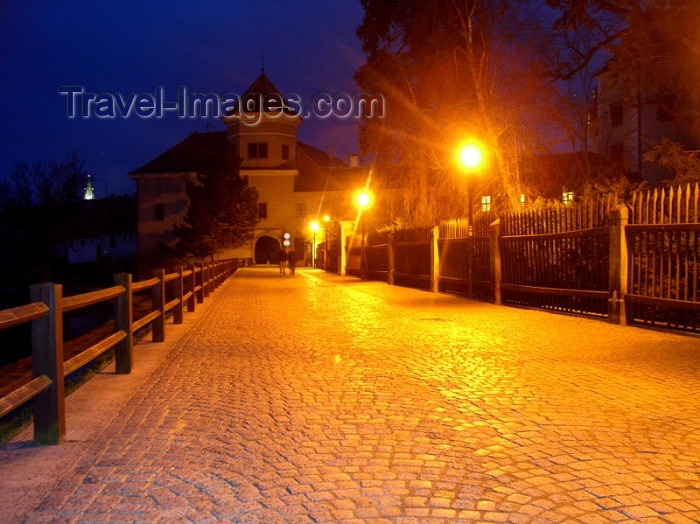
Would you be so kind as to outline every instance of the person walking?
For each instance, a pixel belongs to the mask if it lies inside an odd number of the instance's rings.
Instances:
[[[290,250],[287,254],[287,261],[291,277],[292,275],[293,277],[295,273],[296,259],[296,254],[294,250]]]
[[[286,271],[287,255],[286,251],[282,248],[280,248],[276,255],[277,261],[279,265],[280,273],[281,276],[284,276]]]

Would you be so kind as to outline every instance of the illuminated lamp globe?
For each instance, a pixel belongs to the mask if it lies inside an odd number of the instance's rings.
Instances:
[[[471,144],[462,147],[459,151],[459,159],[460,163],[464,168],[473,169],[479,167],[483,162],[483,152],[478,146]]]

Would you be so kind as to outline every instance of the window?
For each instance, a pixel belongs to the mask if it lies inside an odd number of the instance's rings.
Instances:
[[[154,215],[153,213],[154,220],[163,221],[164,219],[164,204],[162,203],[157,203],[159,204],[155,204],[154,209]]]
[[[282,145],[282,159],[284,160],[288,160],[289,158],[289,146],[287,145]]]
[[[624,148],[623,143],[617,143],[610,146],[610,160],[618,164],[623,164],[624,160]]]
[[[258,143],[248,143],[248,158],[260,158],[262,159],[267,158],[267,143],[263,142]]]
[[[574,197],[574,192],[572,191],[568,191],[564,190],[562,194],[562,203],[566,205],[573,203]]]
[[[612,128],[619,126],[623,124],[623,114],[624,114],[622,102],[615,102],[610,105],[610,124]]]
[[[306,203],[297,203],[296,206],[296,217],[299,218],[304,218],[306,215]]]
[[[258,218],[263,219],[267,218],[267,203],[258,203]]]
[[[519,198],[520,204],[523,208],[525,206],[526,198],[525,194],[520,194],[520,200]]]
[[[488,196],[482,196],[481,199],[481,208],[482,212],[487,212],[491,211],[491,196],[487,195]]]

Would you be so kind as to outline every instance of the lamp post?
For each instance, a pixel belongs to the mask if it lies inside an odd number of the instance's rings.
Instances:
[[[463,171],[467,176],[466,188],[467,190],[468,224],[468,237],[472,238],[473,232],[473,210],[471,180],[474,175],[481,173],[484,162],[485,155],[481,146],[473,141],[462,145],[458,150],[458,158],[459,164]],[[472,291],[472,277],[473,245],[470,240],[468,244],[468,297],[471,299],[473,295]]]
[[[326,213],[323,217],[324,225],[324,270],[328,273],[328,253],[329,249],[327,232],[328,228],[328,224],[330,220],[330,216]]]
[[[312,256],[312,267],[316,268],[316,233],[321,230],[318,221],[315,220],[310,222],[310,228],[313,233]]]
[[[372,192],[367,189],[357,190],[355,194],[355,203],[358,208],[358,219],[361,220],[361,250],[360,273],[362,279],[366,279],[366,261],[365,238],[365,222],[361,214],[372,205],[373,197]]]

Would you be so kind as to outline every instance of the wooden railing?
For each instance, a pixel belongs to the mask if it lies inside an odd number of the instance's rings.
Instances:
[[[89,363],[111,348],[115,347],[115,371],[119,374],[129,374],[133,366],[133,333],[151,324],[153,342],[164,342],[166,316],[171,310],[174,324],[182,324],[184,307],[190,312],[238,268],[238,259],[232,259],[191,266],[184,270],[181,266],[175,272],[166,274],[163,269],[156,270],[153,278],[132,283],[132,274],[121,273],[114,276],[115,286],[74,296],[63,297],[61,284],[51,283],[37,284],[30,288],[31,304],[0,311],[0,330],[21,324],[31,322],[31,334],[33,375],[30,380],[0,399],[0,418],[33,398],[34,438],[38,445],[58,444],[65,439],[65,377]],[[109,300],[114,300],[115,330],[67,360],[64,359],[63,314]],[[152,310],[134,321],[133,296],[140,292],[151,292]],[[170,283],[171,299],[166,302],[166,288]]]

